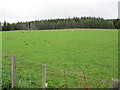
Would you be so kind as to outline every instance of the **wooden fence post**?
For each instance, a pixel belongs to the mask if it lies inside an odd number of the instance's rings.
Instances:
[[[46,88],[46,64],[43,64],[42,69],[42,88]]]
[[[16,57],[14,56],[12,56],[11,65],[11,78],[12,76],[11,80],[11,84],[12,88],[14,88],[16,84]]]
[[[120,88],[120,80],[116,79],[112,79],[112,88]]]

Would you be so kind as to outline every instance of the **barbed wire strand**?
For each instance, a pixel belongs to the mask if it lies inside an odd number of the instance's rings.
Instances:
[[[59,68],[54,67],[49,65],[46,66],[56,69],[58,69],[62,71],[69,72],[69,73],[78,75],[83,77],[90,78],[95,80],[104,82],[109,83],[108,81],[96,78],[88,76],[83,75],[75,72],[69,71]]]
[[[12,54],[2,53],[0,53],[0,55],[2,55],[13,56]]]

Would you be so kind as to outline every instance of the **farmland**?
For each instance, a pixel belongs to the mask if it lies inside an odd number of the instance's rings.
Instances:
[[[10,67],[11,57],[10,55],[15,55],[17,58],[17,83],[16,87],[21,88],[36,88],[34,87],[40,88],[41,86],[41,74],[42,66],[38,63],[43,63],[47,65],[53,67],[47,67],[47,78],[48,88],[58,88],[73,87],[84,88],[82,87],[97,88],[104,88],[111,87],[109,83],[109,85],[105,84],[107,83],[101,84],[102,82],[98,82],[97,80],[87,79],[88,82],[85,81],[86,79],[77,75],[72,74],[68,72],[64,72],[60,70],[56,69],[56,68],[60,68],[65,70],[82,74],[96,78],[104,80],[111,81],[112,78],[117,78],[118,72],[118,30],[81,30],[82,29],[72,30],[67,29],[65,30],[33,30],[27,31],[21,30],[23,31],[10,31],[2,32],[2,51],[4,55],[3,56],[2,62],[3,72],[3,80],[2,82],[3,88],[9,88],[11,83],[10,79],[11,81],[10,75],[11,75],[10,71],[11,65]],[[31,62],[31,60],[35,62],[38,62],[36,63]]]

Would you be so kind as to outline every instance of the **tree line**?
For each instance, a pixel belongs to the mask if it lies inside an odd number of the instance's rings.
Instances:
[[[0,23],[0,28],[1,26],[3,31],[19,30],[39,30],[54,29],[62,29],[77,28],[89,28],[104,29],[120,29],[120,19],[107,19],[107,20],[102,18],[90,17],[80,17],[82,18],[76,17],[72,17],[74,18],[59,19],[55,19],[39,20],[26,22],[22,22],[12,23],[11,24],[5,21],[4,22],[2,26],[1,25]]]

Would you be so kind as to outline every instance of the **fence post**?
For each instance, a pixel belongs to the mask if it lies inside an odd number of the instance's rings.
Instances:
[[[120,88],[120,80],[116,79],[112,79],[112,88]]]
[[[12,56],[11,65],[11,75],[12,79],[11,80],[11,84],[12,88],[14,88],[16,84],[16,57],[14,56]]]
[[[42,69],[42,88],[46,88],[46,64],[43,64]]]

